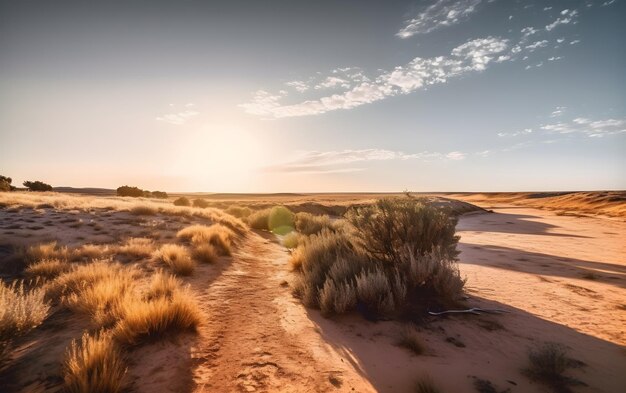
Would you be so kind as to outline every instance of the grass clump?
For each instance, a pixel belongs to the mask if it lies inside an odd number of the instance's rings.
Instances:
[[[30,277],[48,279],[52,279],[63,273],[68,271],[71,269],[71,265],[67,262],[62,260],[54,259],[46,259],[38,262],[33,263],[28,266],[25,271],[26,275]]]
[[[191,257],[186,247],[174,244],[164,244],[156,253],[156,259],[168,265],[175,275],[187,276],[192,274],[196,266],[195,262]]]
[[[180,239],[191,242],[194,246],[199,247],[200,245],[211,244],[220,255],[231,255],[232,250],[232,246],[235,236],[234,232],[229,228],[220,224],[214,224],[210,226],[200,225],[194,225],[181,229],[176,236]]]
[[[282,241],[283,246],[289,249],[293,249],[297,247],[300,241],[300,239],[301,235],[294,231],[293,231],[283,236]]]
[[[173,204],[176,206],[191,206],[191,203],[189,199],[185,197],[179,197],[173,201]]]
[[[568,350],[564,345],[556,343],[546,343],[529,352],[529,366],[522,371],[531,379],[536,380],[548,386],[554,391],[558,393],[566,393],[571,392],[570,387],[574,385],[584,385],[584,383],[573,378],[566,376],[565,373],[569,368],[578,368],[584,366],[584,363],[568,357]]]
[[[420,200],[406,199],[382,200],[368,207],[354,209],[348,213],[348,221],[339,220],[337,226],[340,230],[324,227],[316,234],[301,237],[290,258],[290,264],[300,275],[293,285],[294,292],[308,307],[319,307],[325,315],[346,312],[355,307],[367,317],[377,318],[412,312],[411,308],[454,304],[462,291],[465,281],[461,278],[456,261],[458,237],[454,233],[455,220],[433,207],[423,204]]]
[[[78,248],[74,249],[70,252],[70,256],[71,260],[76,261],[87,261],[105,258],[106,257],[111,254],[112,250],[108,246],[104,245],[89,244],[85,244]]]
[[[50,307],[49,303],[44,300],[45,293],[42,288],[26,289],[23,281],[17,281],[8,285],[0,280],[0,346],[16,337],[25,333],[41,324],[48,314]]]
[[[152,280],[145,294],[145,298],[148,300],[159,298],[165,298],[170,299],[176,291],[180,289],[182,284],[180,280],[168,273],[159,270],[153,275]]]
[[[123,382],[126,371],[126,367],[121,352],[108,334],[102,332],[92,336],[87,333],[83,334],[80,342],[74,339],[66,353],[63,372],[65,385],[64,390],[71,393],[112,393],[121,392],[124,386]]]
[[[274,233],[281,235],[286,234],[294,230],[295,222],[295,215],[287,208],[283,206],[276,206],[270,209],[268,220],[268,229]]]
[[[219,256],[218,252],[217,252],[215,247],[211,244],[201,244],[194,247],[192,251],[192,255],[194,259],[200,262],[207,263],[214,263],[218,260]]]
[[[143,258],[151,256],[154,251],[155,246],[153,240],[148,238],[129,238],[122,245],[118,247],[117,252],[119,254],[125,255],[134,258]]]
[[[442,392],[437,385],[436,385],[431,377],[426,374],[418,379],[415,383],[414,392],[417,393],[440,393]]]
[[[46,259],[54,259],[67,260],[69,256],[69,250],[64,246],[59,246],[56,241],[51,241],[53,242],[42,243],[30,246],[27,248],[26,253],[27,258],[32,261],[38,261]]]
[[[206,199],[196,198],[198,199],[194,199],[192,204],[193,204],[194,207],[205,208],[209,207],[210,206],[208,201],[204,200]]]
[[[425,346],[423,341],[419,333],[415,327],[408,325],[402,328],[398,342],[398,345],[408,349],[417,355],[422,355],[425,351]]]
[[[332,223],[328,215],[314,215],[310,213],[304,212],[300,212],[295,215],[295,229],[299,232],[305,235],[310,235],[319,233],[322,229],[327,228],[332,228]]]
[[[229,206],[225,211],[227,213],[235,217],[239,218],[244,219],[251,215],[252,211],[249,207],[242,207],[234,205],[233,206]]]
[[[149,205],[145,204],[147,205],[138,205],[134,206],[130,209],[130,213],[133,215],[153,215],[157,214],[158,210],[156,207]]]
[[[260,230],[269,230],[269,216],[272,209],[264,209],[252,212],[247,217],[247,222],[250,228]]]

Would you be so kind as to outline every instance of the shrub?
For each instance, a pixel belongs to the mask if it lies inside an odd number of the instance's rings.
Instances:
[[[176,199],[175,199],[173,203],[176,206],[190,206],[191,204],[188,198],[184,197],[180,197]]]
[[[210,226],[200,225],[193,225],[182,229],[177,233],[177,237],[184,240],[189,241],[196,246],[208,243],[215,247],[220,255],[231,255],[231,249],[235,236],[234,232],[224,225],[218,224],[214,224]]]
[[[297,247],[299,243],[300,236],[297,232],[293,231],[283,236],[282,241],[283,246],[289,249],[292,249]]]
[[[229,206],[225,211],[227,213],[235,217],[240,218],[247,218],[252,212],[252,210],[248,207],[233,206]]]
[[[145,295],[147,300],[151,300],[157,298],[164,298],[171,299],[175,292],[179,291],[181,287],[181,283],[176,277],[164,272],[160,270],[153,275],[151,283]]]
[[[58,246],[57,241],[52,241],[54,242],[42,243],[34,245],[28,247],[26,251],[27,258],[32,261],[37,261],[47,259],[54,259],[67,260],[69,255],[68,247],[62,246]]]
[[[178,290],[173,292],[171,298],[157,297],[150,301],[132,302],[125,304],[124,317],[115,327],[113,333],[116,340],[124,345],[136,345],[149,340],[162,337],[166,335],[172,335],[195,330],[201,321],[201,315],[197,305],[187,291]]]
[[[204,199],[197,198],[199,199],[193,199],[193,205],[194,207],[205,208],[209,207],[209,203]]]
[[[110,334],[101,332],[93,336],[84,333],[79,343],[75,339],[71,344],[66,353],[63,373],[65,385],[65,391],[73,393],[110,393],[121,392],[123,388],[123,380],[126,370],[121,352],[112,340]]]
[[[328,278],[325,282],[323,287],[319,293],[319,304],[321,312],[325,315],[335,314],[342,314],[352,309],[356,304],[356,300],[357,300],[355,288],[350,282],[345,282],[337,284],[335,282],[332,278]]]
[[[156,259],[159,260],[169,266],[172,271],[177,275],[186,276],[191,275],[195,269],[196,265],[194,260],[190,256],[188,250],[183,246],[172,244],[164,244],[156,253]]]
[[[277,234],[283,235],[293,231],[294,227],[294,214],[287,208],[283,206],[276,206],[270,209],[268,220],[268,229]]]
[[[347,220],[357,229],[356,236],[362,247],[377,260],[395,264],[400,263],[401,253],[408,246],[412,255],[425,255],[438,250],[445,258],[454,259],[459,254],[456,248],[459,238],[455,233],[456,219],[449,216],[440,209],[426,205],[423,201],[410,198],[402,199],[382,199],[371,205],[353,208],[347,212]]]
[[[23,184],[26,187],[31,191],[41,192],[48,191],[52,191],[52,186],[48,184],[44,183],[40,181],[24,181]]]
[[[128,197],[143,197],[144,195],[144,190],[140,189],[137,187],[133,187],[125,185],[125,186],[118,187],[116,191],[117,195],[117,196]]]
[[[393,296],[392,287],[386,274],[380,269],[373,269],[368,271],[362,271],[356,278],[357,299],[363,304],[366,313],[376,316],[388,316],[392,314],[395,309],[395,304]]]
[[[146,205],[138,205],[134,206],[130,209],[130,213],[134,215],[153,215],[157,214],[158,210],[156,207],[150,205],[144,204]]]
[[[569,385],[583,384],[581,382],[569,377],[564,374],[568,369],[584,366],[584,363],[570,358],[566,347],[560,344],[554,343],[546,343],[529,352],[529,366],[524,371],[526,375],[532,379],[540,381],[550,387],[557,392],[571,392]]]
[[[90,286],[99,281],[115,281],[118,277],[123,276],[127,273],[135,275],[137,271],[124,267],[118,263],[114,263],[110,260],[99,260],[89,264],[76,266],[71,270],[60,275],[53,281],[46,285],[46,296],[51,299],[57,299],[64,295],[80,292],[83,289]]]
[[[7,178],[3,176],[0,176],[0,192],[5,192],[10,191],[12,190],[11,185],[12,178]]]
[[[424,375],[417,380],[415,384],[415,393],[441,393],[441,391],[434,382],[430,376]]]
[[[406,348],[413,352],[414,354],[419,355],[423,354],[425,350],[425,346],[423,341],[419,333],[415,327],[408,325],[403,327],[400,333],[400,337],[398,341],[398,345]]]
[[[152,196],[153,198],[162,199],[166,199],[168,198],[168,194],[166,192],[158,191],[154,191],[152,192]]]
[[[212,263],[216,262],[219,256],[214,246],[210,244],[201,244],[196,246],[195,246],[192,252],[193,258],[198,261],[206,263]]]
[[[23,281],[14,282],[9,285],[0,280],[0,346],[21,334],[23,334],[41,324],[48,314],[50,306],[44,299],[45,292],[39,288],[28,290],[25,287]]]
[[[33,277],[38,277],[48,279],[52,279],[63,273],[68,271],[71,269],[71,265],[65,261],[56,259],[45,259],[38,262],[32,264],[28,266],[25,272],[28,276]]]
[[[309,235],[318,233],[324,228],[332,228],[332,224],[330,219],[328,215],[323,215],[319,216],[304,212],[300,212],[295,215],[295,227],[297,231],[305,235]]]
[[[250,227],[254,229],[261,230],[269,230],[269,216],[272,209],[264,209],[253,212],[247,216],[247,222]]]

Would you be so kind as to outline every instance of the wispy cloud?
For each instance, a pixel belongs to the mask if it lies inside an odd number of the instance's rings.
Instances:
[[[404,27],[395,35],[401,38],[408,38],[417,34],[425,34],[435,30],[441,27],[448,26],[455,24],[466,18],[475,11],[477,6],[481,3],[481,0],[438,0],[423,10],[413,18],[405,22]]]
[[[169,113],[164,114],[160,116],[156,117],[156,120],[168,123],[174,125],[182,125],[192,118],[200,114],[201,113],[191,108],[195,107],[195,103],[188,103],[182,106],[187,109],[176,111]],[[170,103],[170,107],[174,108],[176,105]]]
[[[303,151],[293,160],[266,167],[264,171],[273,172],[302,173],[331,173],[360,171],[366,169],[359,167],[350,167],[351,164],[378,161],[382,161],[399,160],[403,161],[410,160],[418,160],[426,162],[435,161],[456,161],[466,159],[466,154],[462,152],[456,151],[445,153],[424,151],[419,153],[408,154],[403,152],[383,149],[371,149],[349,150],[327,151]]]
[[[531,133],[534,131],[530,128],[526,128],[526,129],[519,131],[511,132],[507,133],[505,132],[501,132],[497,134],[500,137],[514,137],[522,135],[526,135]]]
[[[546,31],[550,31],[560,25],[574,23],[572,24],[576,24],[577,22],[578,10],[573,10],[565,9],[561,11],[560,16],[553,22],[545,26]]]
[[[567,108],[563,106],[557,106],[554,111],[551,112],[550,117],[558,117],[562,115],[564,115],[563,114]],[[551,58],[547,60],[551,60],[549,61],[557,60],[552,58]]]
[[[297,91],[300,92],[304,92],[308,90],[309,88],[308,84],[306,82],[302,81],[289,81],[291,82],[287,82],[286,85],[293,88]]]
[[[240,105],[247,113],[277,118],[318,114],[340,109],[348,109],[384,99],[391,96],[410,93],[427,86],[446,82],[451,78],[458,77],[468,73],[484,70],[496,55],[506,50],[508,40],[494,37],[488,37],[469,41],[453,49],[449,56],[441,56],[430,58],[416,58],[404,66],[399,66],[391,71],[383,72],[373,80],[367,79],[346,91],[317,99],[289,105],[284,105],[279,101],[286,95],[281,92],[274,94],[261,90],[256,92],[252,101]]]
[[[539,128],[549,133],[566,134],[570,134],[574,133],[583,134],[589,137],[602,137],[610,135],[620,134],[626,132],[626,119],[619,119],[593,120],[585,118],[576,118],[569,122],[561,122],[543,125]]]

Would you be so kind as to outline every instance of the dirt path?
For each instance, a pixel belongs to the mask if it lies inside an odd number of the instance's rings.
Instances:
[[[231,265],[208,287],[202,288],[202,282],[193,282],[192,287],[200,293],[199,301],[207,316],[207,323],[200,331],[198,348],[192,348],[192,356],[198,365],[193,372],[196,391],[253,392],[301,392],[350,391],[354,388],[361,392],[373,391],[367,382],[322,339],[314,323],[307,318],[306,310],[293,299],[287,286],[287,253],[282,247],[255,234],[250,234],[241,244],[235,254]]]

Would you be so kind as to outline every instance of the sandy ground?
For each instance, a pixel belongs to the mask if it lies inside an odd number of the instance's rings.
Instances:
[[[617,219],[566,216],[526,207],[491,206],[495,213],[474,213],[462,217],[459,222],[461,271],[467,278],[468,307],[500,308],[510,312],[498,315],[430,317],[419,329],[427,349],[420,357],[397,345],[401,322],[368,322],[357,314],[329,319],[321,317],[318,311],[304,308],[290,293],[289,282],[292,276],[287,267],[288,253],[271,234],[253,232],[240,242],[232,258],[222,258],[215,265],[201,265],[187,281],[196,295],[206,320],[197,335],[187,335],[141,347],[129,354],[128,382],[131,392],[412,392],[415,381],[427,373],[444,392],[476,392],[473,384],[476,379],[490,380],[498,392],[549,392],[544,386],[529,381],[520,370],[527,365],[528,350],[545,341],[559,342],[570,348],[572,356],[588,365],[570,373],[589,386],[575,388],[576,392],[621,392],[626,383],[626,250],[622,240],[626,232],[626,223]],[[62,242],[75,245],[91,241],[117,241],[121,237],[159,233],[162,239],[171,239],[177,228],[197,221],[158,215],[139,219],[122,212],[23,209],[18,212],[0,209],[3,239],[20,239],[25,243],[61,236]],[[83,321],[57,314],[25,339],[14,356],[21,360],[8,377],[13,385],[4,385],[0,391],[58,391],[61,382],[57,374],[65,346],[85,328]]]

